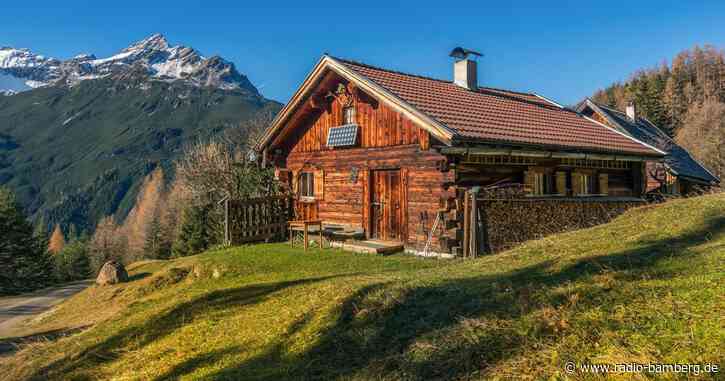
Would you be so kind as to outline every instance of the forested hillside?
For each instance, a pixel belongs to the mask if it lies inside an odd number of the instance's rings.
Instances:
[[[109,216],[122,221],[132,208],[145,177],[157,168],[170,169],[172,161],[179,157],[185,145],[234,133],[234,139],[244,142],[250,126],[264,125],[280,108],[280,104],[263,97],[246,76],[236,70],[234,64],[216,55],[207,57],[192,47],[172,44],[161,34],[154,35],[133,43],[112,56],[99,59],[91,54],[81,54],[65,60],[49,57],[24,48],[0,47],[0,76],[22,86],[7,89],[8,81],[0,82],[0,186],[7,186],[15,195],[34,223],[47,233],[52,229],[65,232],[70,240],[91,232],[102,217]],[[168,170],[164,172],[167,180],[174,175]]]
[[[115,214],[122,219],[134,204],[138,190],[145,176],[158,167],[168,168],[187,143],[220,135],[254,118],[273,115],[279,107],[278,103],[242,91],[195,87],[182,83],[148,82],[142,76],[136,81],[130,78],[89,80],[72,87],[48,87],[0,98],[0,183],[11,187],[36,222],[41,221],[49,229],[59,222],[67,232],[75,224],[77,231],[91,231],[102,217]]]
[[[616,83],[595,93],[592,100],[622,110],[631,102],[636,103],[638,115],[646,117],[686,148],[711,171],[721,178],[725,175],[725,52],[713,46],[708,45],[683,51],[675,56],[671,63],[666,63],[634,73],[630,79],[623,83]]]

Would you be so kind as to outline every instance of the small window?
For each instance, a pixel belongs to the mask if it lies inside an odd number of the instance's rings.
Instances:
[[[545,173],[533,173],[533,195],[548,195],[555,194],[555,180],[553,174]]]
[[[595,194],[595,183],[594,176],[587,174],[579,174],[580,177],[578,193],[580,195],[591,195]]]
[[[353,107],[345,107],[343,110],[343,124],[355,124],[356,117],[355,112],[355,108]]]
[[[300,174],[299,183],[299,197],[314,197],[314,174],[309,172],[304,172]]]

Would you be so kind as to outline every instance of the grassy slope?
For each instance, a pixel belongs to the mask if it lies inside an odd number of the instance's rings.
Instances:
[[[35,329],[54,329],[98,321],[91,329],[57,341],[29,346],[0,364],[0,372],[14,379],[32,378],[119,379],[284,379],[288,378],[409,379],[567,378],[561,367],[566,361],[611,363],[624,362],[723,362],[725,291],[725,195],[713,195],[633,210],[609,224],[528,243],[512,251],[471,261],[430,260],[405,256],[373,257],[328,250],[304,253],[280,243],[221,250],[175,261],[140,264],[134,268],[137,280],[126,285],[88,289],[36,323]]]

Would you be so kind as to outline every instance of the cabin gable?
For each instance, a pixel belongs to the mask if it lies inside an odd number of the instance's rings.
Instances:
[[[302,153],[332,151],[341,151],[358,148],[377,148],[412,145],[417,145],[424,150],[430,146],[430,134],[424,129],[418,126],[414,122],[385,103],[373,98],[358,87],[329,71],[326,76],[312,93],[309,98],[284,128],[272,147],[281,149],[286,153]],[[327,145],[330,129],[349,124],[345,119],[346,108],[353,116],[352,124],[357,127],[355,144],[341,147],[331,147]]]

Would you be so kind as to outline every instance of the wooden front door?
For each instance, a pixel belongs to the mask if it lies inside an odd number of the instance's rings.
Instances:
[[[402,225],[401,182],[400,170],[378,170],[372,172],[371,213],[372,237],[377,239],[399,241],[401,240]]]

